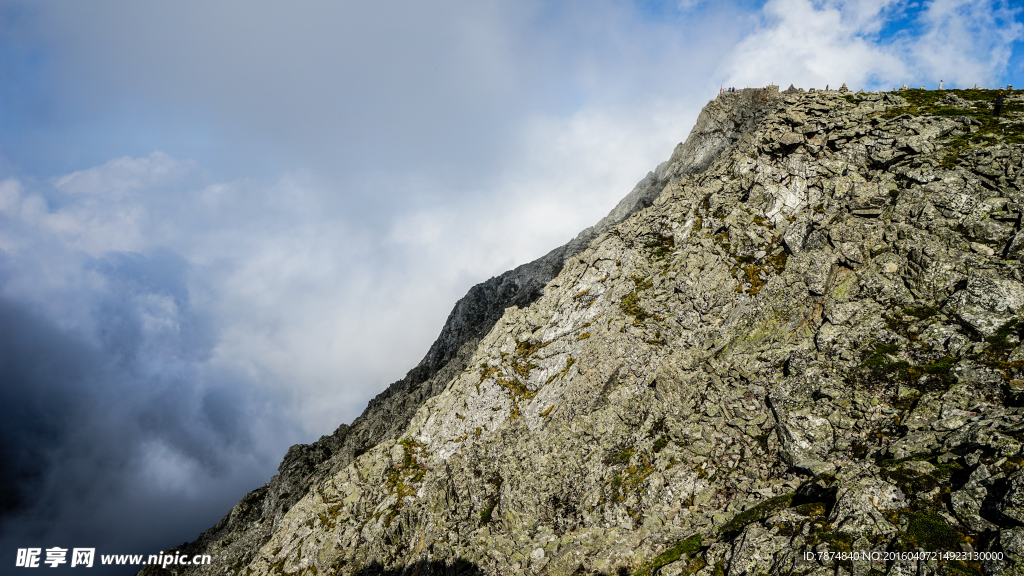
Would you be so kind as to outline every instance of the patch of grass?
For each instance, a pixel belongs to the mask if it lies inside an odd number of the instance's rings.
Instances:
[[[490,522],[494,511],[500,502],[501,498],[501,488],[504,480],[496,470],[487,481],[487,484],[491,485],[494,490],[487,498],[484,506],[480,513],[480,524],[483,525]]]
[[[384,525],[389,527],[403,505],[405,497],[415,494],[425,475],[426,470],[418,459],[425,456],[425,445],[408,438],[397,443],[403,448],[403,459],[401,464],[393,465],[385,473],[385,486],[388,493],[397,495],[396,503],[387,510],[387,514]]]
[[[513,403],[513,408],[511,417],[516,418],[520,415],[519,401],[531,399],[537,395],[538,390],[532,390],[520,381],[516,375],[525,377],[536,365],[529,363],[524,364],[513,361],[512,366],[513,375],[506,375],[499,367],[493,367],[486,363],[481,364],[480,381],[476,386],[479,391],[479,384],[488,379],[493,379],[494,382],[508,391]]]
[[[492,367],[487,363],[482,363],[480,367],[481,368],[480,373],[481,380],[485,380],[491,377],[495,374],[499,372],[498,368]]]
[[[639,293],[652,287],[654,282],[649,279],[635,275],[630,278],[634,283],[634,290],[626,294],[620,303],[620,309],[627,314],[634,317],[634,326],[649,318],[660,319],[655,315],[651,314],[644,310],[640,304],[640,298]]]
[[[635,452],[635,450],[631,447],[626,447],[624,448],[618,448],[614,449],[604,456],[603,463],[606,465],[610,466],[627,464]]]
[[[640,305],[640,299],[637,293],[633,291],[624,296],[620,304],[620,307],[625,313],[634,317],[636,322],[640,322],[650,317],[650,316]]]
[[[947,145],[949,149],[940,162],[940,167],[952,170],[960,161],[960,157],[963,151],[973,146],[985,146],[997,137],[1006,143],[1024,143],[1024,125],[1018,123],[1004,124],[993,116],[993,104],[999,90],[974,89],[934,91],[914,89],[900,91],[899,95],[906,100],[907,105],[888,109],[882,116],[888,119],[893,119],[905,115],[909,117],[934,116],[943,117],[970,117],[978,127],[974,132],[956,137]],[[972,103],[974,109],[967,109],[941,105],[940,101],[950,94],[955,94]],[[1024,111],[1024,105],[1018,102],[1009,100],[1004,103],[1002,110],[1003,117],[1011,117],[1013,113]]]
[[[964,536],[957,530],[953,528],[941,517],[932,513],[902,512],[903,517],[907,520],[906,527],[893,544],[895,550],[906,551],[913,550],[919,547],[927,551],[936,551],[959,550],[961,543],[965,541]]]
[[[933,456],[930,463],[932,463],[936,468],[934,475],[940,478],[947,478],[959,472],[963,471],[964,467],[954,460],[943,462],[938,461],[938,456]]]
[[[973,115],[976,112],[954,107],[940,107],[942,108],[937,108],[931,111],[931,114],[938,116],[954,117],[969,116]]]
[[[965,136],[960,136],[953,139],[947,146],[947,151],[939,163],[939,167],[950,170],[956,167],[959,163],[961,154],[970,146],[969,139]]]
[[[854,538],[851,534],[840,532],[821,531],[813,535],[806,543],[810,546],[816,546],[820,544],[827,544],[831,552],[851,552]]]
[[[888,118],[894,118],[902,115],[917,116],[933,115],[954,116],[972,116],[978,114],[978,111],[966,110],[939,104],[950,94],[955,94],[977,105],[983,104],[989,91],[955,90],[945,90],[941,91],[931,90],[909,89],[899,91],[898,94],[907,102],[906,106],[893,107],[887,110],[883,117]],[[994,90],[991,100],[995,100]]]
[[[516,374],[522,378],[528,378],[530,373],[533,369],[537,368],[537,364],[527,361],[521,361],[513,360],[511,363],[511,367]]]
[[[828,543],[831,551],[848,552],[852,551],[852,544],[854,539],[853,535],[846,533],[823,532],[819,534],[818,541]]]
[[[525,400],[530,400],[535,397],[538,391],[532,390],[522,383],[518,378],[513,377],[511,378],[496,378],[495,382],[507,390],[511,397],[513,406],[510,414],[510,418],[518,418],[521,413],[519,403]]]
[[[753,522],[762,521],[790,505],[796,493],[794,492],[771,498],[737,514],[728,522],[719,529],[719,533],[723,539],[730,540],[739,534],[745,526]]]
[[[526,358],[535,355],[538,351],[551,343],[552,342],[542,342],[518,341],[517,339],[516,350],[516,354],[522,358]]]
[[[948,356],[945,356],[927,365],[921,366],[919,367],[922,372],[927,374],[938,375],[943,377],[947,377],[950,371],[956,363],[956,359]],[[911,371],[911,375],[913,375],[913,368]]]
[[[630,278],[634,283],[636,291],[642,291],[653,287],[653,280],[638,275],[634,275]]]
[[[962,561],[953,560],[946,563],[947,574],[958,574],[964,576],[984,576],[985,573],[980,563],[976,562],[967,563]]]
[[[992,353],[999,355],[1009,354],[1016,346],[1008,341],[1009,337],[1018,333],[1018,319],[1011,319],[1000,327],[993,335],[985,338],[989,345],[988,348]]]
[[[804,516],[821,516],[825,515],[827,511],[827,505],[823,502],[809,502],[792,507],[794,511]]]
[[[749,294],[755,295],[761,290],[771,276],[779,274],[784,271],[789,254],[783,250],[777,254],[768,256],[759,263],[755,261],[754,256],[742,256],[737,258],[737,265],[730,271],[739,283],[736,292],[744,292],[743,285],[748,283],[750,287],[745,291]]]
[[[697,217],[691,230],[689,238],[695,238],[702,234],[703,234],[703,218]]]
[[[658,453],[666,447],[670,441],[667,436],[662,436],[656,440],[652,446],[652,450],[654,453]]]
[[[532,342],[528,340],[520,341],[516,340],[515,356],[502,353],[502,366],[493,367],[486,363],[481,363],[480,380],[477,384],[477,390],[483,381],[490,379],[508,391],[513,404],[510,418],[517,418],[521,415],[520,402],[534,398],[539,390],[533,390],[522,381],[528,380],[530,373],[539,366],[531,361],[530,357],[535,357],[539,350],[549,345],[552,341],[544,342]],[[548,379],[547,383],[554,379],[555,375]]]
[[[745,291],[752,295],[757,294],[772,275],[776,275],[784,271],[789,254],[784,250],[779,250],[774,254],[767,255],[759,261],[751,254],[739,254],[738,246],[734,246],[727,230],[718,233],[713,236],[713,240],[727,253],[735,259],[736,263],[729,271],[738,283],[736,291],[741,293]],[[756,249],[773,250],[773,246],[763,246]],[[738,242],[741,246],[746,240],[741,237]],[[744,284],[748,284],[750,288],[744,289]]]
[[[868,352],[861,364],[864,373],[872,380],[889,384],[902,382],[912,384],[923,391],[935,391],[946,390],[952,383],[949,374],[951,370],[957,363],[958,359],[947,356],[941,357],[920,365],[911,363],[894,357],[902,350],[898,344],[876,343]],[[929,375],[933,377],[924,383],[917,383],[918,379],[924,375]]]
[[[325,511],[318,514],[318,518],[323,529],[330,531],[336,527],[337,523],[337,519],[342,506],[340,503],[327,508]]]
[[[669,564],[677,561],[684,557],[689,558],[694,558],[700,551],[702,547],[702,538],[698,533],[688,538],[680,541],[654,558],[639,570],[634,573],[637,576],[651,576],[662,567]],[[691,566],[687,567],[686,573],[691,574],[704,567],[706,563],[701,562],[701,565],[695,569]]]
[[[900,345],[893,343],[887,344],[883,343],[879,343],[872,348],[869,355],[864,359],[861,366],[876,375],[887,375],[894,372],[905,371],[910,365],[908,362],[900,360],[895,362],[891,357],[900,352]]]
[[[883,468],[882,473],[882,477],[902,490],[907,495],[915,495],[929,492],[941,485],[940,480],[931,474],[922,474],[901,466],[889,469]],[[948,483],[947,488],[946,492],[948,492]]]
[[[486,524],[490,522],[492,517],[493,512],[496,506],[496,503],[491,503],[483,509],[480,513],[480,524]]]
[[[919,320],[926,320],[936,315],[939,311],[938,307],[925,305],[914,307],[907,307],[902,309],[903,315],[910,316]]]
[[[652,249],[652,256],[658,260],[663,260],[668,258],[671,254],[675,247],[674,238],[670,235],[664,235],[659,233],[656,237],[654,241],[645,244],[644,247],[648,249]]]
[[[654,472],[654,468],[645,455],[641,455],[641,462],[626,469],[620,487],[621,493],[632,493],[637,491],[646,479],[649,476]],[[616,496],[619,500],[623,499],[620,494]]]
[[[573,296],[573,301],[584,305],[589,308],[597,300],[597,296],[590,294],[590,289],[588,288],[581,291]],[[606,276],[602,281],[608,277]]]

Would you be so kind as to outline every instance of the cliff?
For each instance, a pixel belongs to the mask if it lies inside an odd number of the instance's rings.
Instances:
[[[705,107],[691,135],[602,221],[544,257],[476,286],[457,305],[422,363],[372,401],[359,419],[311,445],[292,447],[271,483],[247,495],[222,521],[179,551],[213,555],[212,566],[168,568],[178,574],[604,574],[889,573],[1012,573],[1024,552],[1023,347],[1024,286],[1021,282],[1024,122],[1020,96],[1010,95],[1001,120],[990,117],[991,90],[862,94],[768,89],[724,94]],[[853,561],[820,552],[898,552],[919,549],[936,552],[993,552],[979,557]]]

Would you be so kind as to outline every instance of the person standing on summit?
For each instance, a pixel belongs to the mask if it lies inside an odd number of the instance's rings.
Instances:
[[[1004,100],[1004,95],[1003,91],[999,91],[994,104],[994,117],[998,118],[1000,115]]]

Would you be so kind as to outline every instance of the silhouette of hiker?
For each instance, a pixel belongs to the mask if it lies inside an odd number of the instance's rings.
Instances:
[[[994,117],[999,117],[1000,115],[1004,100],[1004,94],[1001,90],[997,96],[994,106]]]

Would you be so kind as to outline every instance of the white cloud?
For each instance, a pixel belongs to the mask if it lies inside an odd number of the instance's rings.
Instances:
[[[933,0],[922,14],[921,21],[925,29],[920,38],[910,41],[905,48],[908,60],[915,63],[917,75],[932,79],[943,79],[947,86],[971,87],[975,84],[982,86],[995,87],[1011,56],[1014,42],[1024,39],[1024,25],[1013,18],[1021,9],[1012,10],[1002,3],[989,0]],[[929,85],[939,81],[932,80]]]
[[[195,163],[177,160],[162,152],[157,151],[144,158],[123,157],[112,160],[101,166],[75,172],[54,179],[54,186],[60,191],[71,194],[90,194],[113,200],[121,200],[131,193],[140,192],[158,186],[165,186],[186,176],[195,171]]]
[[[837,87],[843,83],[854,89],[864,86],[874,77],[897,77],[904,74],[904,64],[864,36],[880,27],[883,11],[890,2],[829,2],[823,3],[810,0],[771,0],[764,5],[764,25],[738,44],[725,62],[726,84],[737,86],[762,86],[773,83],[780,84],[783,89],[791,83],[798,86],[823,88],[827,85]]]
[[[14,179],[6,179],[0,183],[0,212],[6,213],[10,213],[16,210],[20,206],[21,196],[21,183]]]
[[[1023,38],[1021,24],[1013,20],[1015,13],[1002,3],[989,0],[936,0],[929,3],[915,16],[907,12],[908,7],[891,0],[770,0],[764,5],[762,24],[739,43],[725,61],[722,69],[728,85],[757,86],[773,83],[821,88],[846,83],[852,89],[887,89],[902,85],[936,87],[941,78],[948,86],[991,85],[1006,70],[1013,43]],[[887,35],[881,34],[885,27],[909,17],[905,30]]]

